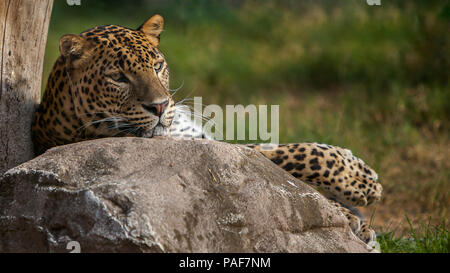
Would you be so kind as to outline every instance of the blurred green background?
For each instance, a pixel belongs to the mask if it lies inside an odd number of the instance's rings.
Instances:
[[[318,0],[305,1],[293,0],[277,1],[151,0],[119,1],[81,0],[81,6],[69,6],[65,0],[55,0],[50,28],[44,68],[44,85],[52,66],[58,55],[58,40],[63,34],[78,33],[97,25],[114,24],[135,28],[156,12],[165,18],[165,30],[161,37],[161,46],[171,69],[171,88],[181,88],[176,95],[176,100],[201,95],[205,104],[280,104],[280,142],[321,142],[348,148],[378,171],[384,190],[384,200],[376,206],[365,210],[366,214],[372,214],[373,225],[380,230],[395,230],[401,234],[409,227],[403,215],[408,214],[414,228],[427,221],[448,223],[450,203],[450,132],[450,90],[449,85],[450,63],[450,7],[448,1],[393,1],[381,0],[381,6],[368,6],[365,0],[332,1]]]

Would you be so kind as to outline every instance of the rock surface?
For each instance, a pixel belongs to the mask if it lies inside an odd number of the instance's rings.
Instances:
[[[206,140],[179,140],[164,138],[106,138],[53,148],[41,156],[8,171],[0,180],[0,252],[70,252],[66,248],[69,242],[78,241],[82,252],[368,252],[365,244],[352,234],[345,218],[316,191],[307,185],[297,180],[255,151],[243,147]]]

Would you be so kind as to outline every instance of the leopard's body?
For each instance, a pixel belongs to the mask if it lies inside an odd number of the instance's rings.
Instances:
[[[186,115],[182,105],[175,105],[169,90],[169,70],[163,55],[158,48],[160,35],[163,25],[163,18],[156,14],[136,30],[113,25],[96,27],[77,35],[66,35],[61,38],[60,45],[61,56],[57,60],[49,78],[43,100],[36,114],[32,130],[36,153],[40,154],[51,147],[91,139],[116,136],[152,137],[158,135],[170,135],[177,137],[209,138],[202,130],[201,126],[195,126]],[[352,155],[349,150],[324,144],[310,143],[281,144],[270,150],[259,144],[249,144],[247,147],[258,151],[295,177],[320,189],[341,212],[348,218],[350,227],[357,236],[367,243],[375,240],[375,233],[365,222],[353,214],[346,206],[366,206],[380,199],[382,188],[377,181],[377,174],[360,159]]]

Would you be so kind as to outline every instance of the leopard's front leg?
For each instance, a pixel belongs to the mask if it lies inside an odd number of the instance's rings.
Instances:
[[[327,196],[335,199],[349,206],[365,206],[377,201],[381,198],[382,187],[377,181],[378,177],[376,173],[360,159],[354,156],[349,150],[325,144],[309,143],[297,143],[293,144],[277,145],[275,149],[265,150],[263,145],[259,144],[247,146],[260,152],[273,162],[296,177],[303,181],[318,187],[324,191]]]
[[[297,143],[293,144],[278,145],[269,149],[264,149],[264,144],[246,145],[260,152],[273,162],[299,179],[323,190],[329,201],[339,209],[347,218],[352,231],[364,242],[370,243],[376,240],[375,232],[369,226],[366,222],[355,215],[348,209],[339,203],[341,202],[349,206],[365,206],[377,201],[381,198],[382,187],[377,181],[378,177],[376,173],[360,159],[354,156],[349,150],[325,144],[309,143]],[[338,200],[338,202],[331,200],[333,199]]]

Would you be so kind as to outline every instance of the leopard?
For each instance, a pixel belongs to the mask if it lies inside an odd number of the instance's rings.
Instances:
[[[42,100],[35,113],[32,129],[32,137],[36,155],[40,155],[52,147],[106,137],[144,137],[148,138],[160,136],[213,139],[198,125],[191,122],[186,116],[186,110],[182,104],[175,103],[169,85],[170,72],[167,61],[159,48],[160,36],[164,26],[164,18],[156,13],[136,29],[113,25],[97,26],[78,34],[67,34],[61,37],[59,43],[60,53],[49,76]],[[293,143],[289,144],[275,144],[269,150],[264,144],[244,144],[245,148],[255,150],[298,180],[316,188],[348,219],[348,223],[353,233],[365,243],[370,244],[376,240],[376,233],[362,216],[355,212],[356,207],[367,206],[381,199],[382,188],[377,173],[362,160],[352,154],[350,150],[326,144],[314,143]]]

